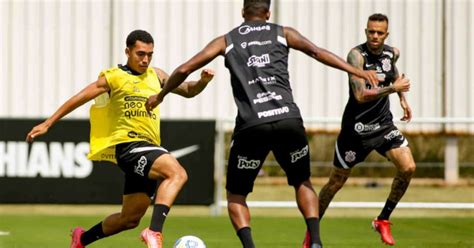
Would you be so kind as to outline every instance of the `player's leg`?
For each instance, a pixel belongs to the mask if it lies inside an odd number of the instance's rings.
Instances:
[[[376,219],[372,221],[372,227],[381,234],[381,238],[383,242],[390,245],[394,245],[395,242],[392,236],[390,228],[391,223],[390,223],[389,219],[392,212],[406,191],[413,175],[416,167],[410,148],[408,146],[408,142],[401,132],[394,127],[385,133],[383,137],[385,141],[384,145],[377,149],[378,152],[385,155],[388,159],[392,161],[397,169],[397,173],[393,180],[389,196],[380,214]]]
[[[295,190],[295,194],[297,205],[305,220],[307,227],[307,237],[302,247],[311,247],[311,245],[317,247],[322,245],[320,237],[318,209],[318,198],[310,180],[310,170],[309,147],[305,129],[301,119],[288,119],[273,123],[274,133],[272,137],[272,150],[276,159],[284,170],[287,176],[288,184],[293,186]]]
[[[132,229],[139,225],[140,220],[145,213],[150,203],[150,198],[144,193],[132,193],[134,194],[123,195],[123,202],[121,212],[112,214],[107,217],[102,221],[83,233],[80,233],[81,228],[76,228],[73,233],[73,241],[70,247],[73,248],[81,248],[98,240],[115,234],[125,230]]]
[[[409,147],[398,147],[390,150],[386,152],[387,157],[393,162],[397,169],[397,173],[393,180],[390,193],[388,197],[386,205],[379,216],[378,219],[389,219],[391,213],[397,204],[401,199],[405,193],[410,183],[412,177],[415,171],[416,167],[411,151]]]
[[[152,165],[146,161],[154,161],[147,158],[150,154],[142,153],[136,153],[134,149],[149,145],[144,142],[132,142],[116,145],[116,152],[118,165],[125,174],[125,179],[122,209],[120,213],[116,213],[109,216],[99,223],[81,235],[73,236],[73,244],[81,244],[74,246],[71,243],[71,247],[79,248],[103,238],[137,226],[140,220],[145,213],[151,201],[150,198],[153,194],[156,187],[156,181],[148,179],[146,175]],[[77,233],[78,228],[74,229]]]
[[[187,175],[184,169],[174,157],[166,153],[156,158],[148,174],[149,178],[153,180],[158,179],[163,179],[156,191],[150,226],[142,231],[141,236],[143,241],[151,248],[161,248],[163,236],[162,237],[163,226],[170,209],[179,193],[187,180]]]
[[[98,240],[118,233],[125,230],[132,229],[139,225],[140,220],[145,213],[151,201],[147,195],[143,193],[133,193],[135,194],[124,195],[123,198],[122,211],[108,216],[101,222],[84,232],[81,228],[76,228],[73,230],[72,237],[71,248],[82,248]]]
[[[251,218],[249,209],[246,203],[246,195],[233,194],[227,190],[228,213],[232,224],[244,248],[253,248],[255,247],[251,233],[250,222]]]
[[[322,218],[325,212],[336,193],[341,189],[349,177],[351,172],[351,168],[347,169],[334,167],[332,167],[328,182],[323,186],[319,194],[319,217]]]
[[[359,135],[352,130],[342,130],[338,137],[335,145],[333,162],[334,166],[331,171],[328,182],[323,186],[319,194],[319,216],[322,218],[334,196],[343,186],[349,177],[352,169],[356,164],[363,161],[370,152],[372,148],[365,147],[362,142]]]
[[[120,213],[116,213],[106,217],[102,223],[102,229],[105,236],[109,236],[120,232],[125,230],[132,229],[138,226],[142,217],[145,213],[150,204],[151,200],[147,194],[140,192],[142,193],[135,193],[124,195],[123,198],[122,208]]]
[[[320,235],[320,228],[318,212],[318,197],[312,186],[310,179],[309,179],[299,184],[294,186],[295,190],[297,205],[305,220],[306,226],[307,231],[303,243],[303,248],[313,248],[322,247],[322,243]]]
[[[254,127],[248,128],[234,135],[231,145],[227,173],[226,187],[227,191],[228,213],[233,226],[244,248],[251,248],[255,247],[251,234],[250,222],[251,218],[249,209],[246,203],[247,196],[253,189],[254,182],[263,163],[265,158],[269,152],[269,148],[267,142],[268,138],[267,136],[269,129],[267,124],[263,124]]]

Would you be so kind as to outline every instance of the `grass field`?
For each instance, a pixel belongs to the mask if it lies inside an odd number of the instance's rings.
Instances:
[[[103,216],[41,216],[10,215],[1,217],[0,230],[11,232],[5,236],[0,236],[0,247],[5,248],[61,248],[68,247],[69,241],[68,232],[73,225],[90,226],[96,223]],[[442,248],[451,247],[470,248],[474,247],[474,241],[473,228],[474,218],[394,218],[393,233],[399,247],[411,247]],[[166,222],[164,247],[172,247],[173,241],[180,236],[190,234],[201,237],[206,243],[208,248],[236,248],[241,247],[237,237],[236,237],[226,216],[212,217],[189,217],[171,216]],[[383,247],[377,234],[370,229],[370,218],[333,218],[324,219],[322,223],[322,236],[325,247],[359,247],[363,248],[374,247]],[[300,247],[305,228],[302,219],[295,217],[254,217],[253,222],[253,232],[256,246],[264,248],[277,248]],[[122,233],[95,243],[87,247],[115,248],[120,247],[145,247],[138,239],[139,233],[149,222],[148,216],[142,222],[139,228]]]
[[[107,215],[120,210],[120,205],[83,206],[59,205],[0,205],[0,248],[61,248],[68,247],[70,240],[68,235],[71,228],[75,226],[91,227]],[[392,231],[398,247],[419,248],[447,248],[474,248],[474,209],[456,210],[432,209],[397,209],[392,216]],[[224,209],[221,215],[213,217],[209,216],[210,211],[209,207],[183,206],[175,206],[171,211],[165,226],[165,248],[171,248],[174,241],[179,237],[185,235],[195,235],[201,237],[206,243],[208,248],[237,248],[241,247]],[[321,224],[322,239],[326,248],[385,247],[381,242],[378,234],[370,230],[370,220],[379,213],[381,209],[339,209],[329,208]],[[297,210],[293,208],[252,208],[252,225],[255,242],[258,248],[300,248],[304,234],[305,225]],[[404,197],[404,202],[474,202],[474,186],[447,187],[433,186],[429,187],[413,185]],[[348,185],[336,196],[335,201],[384,201],[389,190],[389,184],[378,187],[365,187]],[[139,228],[121,233],[88,246],[100,248],[145,247],[138,239],[140,231],[149,224],[151,209],[149,209]],[[294,200],[294,191],[285,185],[256,185],[254,193],[250,195],[249,200]],[[317,190],[321,187],[316,185]]]

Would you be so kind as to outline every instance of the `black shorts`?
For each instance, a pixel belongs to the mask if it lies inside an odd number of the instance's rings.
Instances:
[[[155,160],[162,155],[168,153],[167,150],[159,146],[142,141],[136,142],[124,143],[116,145],[116,156],[118,165],[125,174],[124,195],[134,193],[143,192],[151,197],[156,193],[157,180],[148,179],[148,174]]]
[[[310,177],[310,166],[308,141],[303,123],[301,119],[286,119],[278,121],[262,124],[242,130],[234,136],[231,144],[227,174],[226,189],[231,193],[245,196],[253,190],[254,182],[260,170],[267,155],[272,151],[276,159],[286,174],[289,185],[299,185]]]
[[[337,139],[334,155],[334,165],[339,168],[350,169],[358,163],[364,161],[367,156],[372,150],[375,150],[384,157],[387,151],[395,148],[408,146],[408,141],[398,129],[393,125],[386,127],[373,137],[365,137],[361,136],[356,132],[352,130],[342,130]]]

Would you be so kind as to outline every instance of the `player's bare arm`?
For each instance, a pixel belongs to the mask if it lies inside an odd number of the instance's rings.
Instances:
[[[37,137],[42,135],[46,133],[51,126],[63,117],[82,105],[87,102],[93,99],[101,94],[109,91],[110,89],[104,76],[102,76],[96,81],[91,83],[83,89],[78,93],[66,101],[63,105],[59,107],[53,115],[46,120],[40,124],[36,126],[27,134],[26,141],[31,142]]]
[[[318,47],[301,34],[296,30],[290,27],[285,27],[284,30],[285,35],[289,47],[300,51],[315,59],[324,64],[347,72],[358,76],[367,80],[370,84],[374,86],[378,85],[378,80],[374,71],[365,71],[360,68],[354,67],[344,61],[343,59],[327,50]]]
[[[223,36],[219,36],[212,41],[202,50],[189,60],[174,70],[170,77],[166,81],[162,90],[159,94],[150,97],[145,105],[147,110],[150,111],[163,101],[165,95],[177,88],[191,73],[200,68],[204,66],[210,62],[215,58],[220,55],[224,55],[226,46],[225,37]],[[201,76],[202,79],[202,73]]]
[[[211,69],[203,69],[201,72],[200,79],[195,81],[186,81],[181,84],[176,88],[171,91],[173,93],[187,98],[191,98],[197,95],[205,89],[209,82],[213,79],[214,75],[214,71]],[[169,77],[167,73],[162,70],[158,68],[154,68],[157,74],[160,78],[160,83],[163,88],[165,84]]]
[[[405,94],[402,92],[397,92],[398,96],[399,96],[400,104],[404,112],[404,113],[401,119],[399,120],[410,122],[412,118],[412,112],[410,107],[405,97]],[[400,76],[397,66],[395,64],[399,58],[400,56],[400,50],[394,47],[394,64],[395,78],[397,78],[397,80]]]
[[[410,86],[409,81],[403,75],[396,80],[392,85],[385,87],[379,87],[368,89],[366,86],[366,81],[358,76],[353,74],[349,74],[349,80],[351,88],[356,99],[359,103],[370,102],[386,96],[393,93],[398,92],[404,92],[408,91]],[[347,62],[357,68],[362,69],[364,61],[363,57],[357,49],[352,49],[348,55]]]

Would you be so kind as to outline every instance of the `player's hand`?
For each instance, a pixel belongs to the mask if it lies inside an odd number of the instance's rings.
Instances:
[[[408,92],[410,89],[411,83],[410,85],[410,80],[405,77],[405,74],[401,74],[403,75],[397,79],[393,84],[394,87],[396,92]]]
[[[383,79],[378,80],[380,79],[377,76],[376,71],[372,70],[367,70],[369,71],[363,71],[363,77],[366,81],[366,82],[370,84],[372,88],[376,88],[378,86],[379,82],[379,81],[383,81]]]
[[[203,83],[207,83],[209,82],[213,79],[214,75],[214,70],[210,69],[202,69],[200,77],[201,75],[200,81],[205,82]]]
[[[34,141],[34,139],[38,137],[47,133],[50,126],[48,123],[44,122],[36,126],[28,133],[26,137],[26,141],[30,143]]]
[[[411,109],[406,101],[403,98],[400,103],[402,108],[404,112],[404,114],[402,118],[399,120],[403,121],[410,122],[412,118],[412,113]]]
[[[161,93],[160,91],[160,93],[153,95],[148,98],[146,104],[145,102],[145,107],[148,112],[150,112],[156,107],[163,101],[163,97]]]

